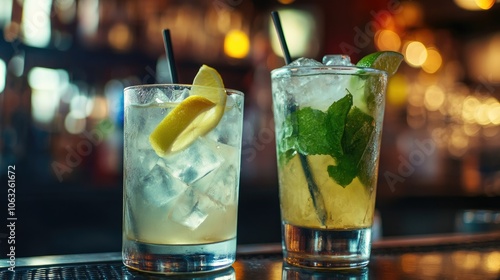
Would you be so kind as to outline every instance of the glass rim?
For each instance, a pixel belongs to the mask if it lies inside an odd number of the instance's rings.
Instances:
[[[133,90],[141,88],[160,88],[175,87],[173,86],[184,88],[200,87],[201,88],[208,88],[221,89],[217,87],[216,87],[187,84],[170,84],[166,83],[164,84],[146,84],[134,85],[128,86],[124,88],[124,92],[129,90]],[[230,88],[223,88],[227,95],[228,94],[235,94],[243,96],[245,95],[242,91]]]
[[[295,66],[285,65],[285,66],[271,70],[271,75],[281,74],[279,72],[288,72],[298,76],[306,76],[320,74],[327,74],[350,75],[384,75],[388,76],[388,73],[386,71],[368,67],[360,67],[355,65],[351,66],[343,65],[327,65],[319,66],[321,65],[307,66]]]

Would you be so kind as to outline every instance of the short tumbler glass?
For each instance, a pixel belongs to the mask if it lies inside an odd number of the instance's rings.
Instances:
[[[223,116],[217,126],[206,134],[199,137],[186,148],[166,156],[158,156],[150,144],[149,136],[158,124],[181,102],[188,97],[195,86],[187,85],[141,85],[128,87],[124,91],[125,96],[124,147],[123,233],[122,258],[126,266],[139,271],[168,274],[206,272],[218,270],[231,266],[235,260],[236,250],[237,211],[240,167],[244,94],[238,91],[226,89],[227,99]]]
[[[368,265],[371,247],[371,228],[373,221],[380,145],[387,81],[387,73],[379,70],[349,66],[338,66],[318,65],[316,66],[286,66],[272,71],[273,110],[275,122],[278,165],[279,189],[282,229],[282,242],[284,261],[295,266],[324,269],[337,269],[358,268]]]

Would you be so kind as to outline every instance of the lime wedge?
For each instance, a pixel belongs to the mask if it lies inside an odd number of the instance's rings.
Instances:
[[[390,51],[383,51],[381,52],[376,52],[368,55],[359,60],[356,66],[361,67],[367,67],[385,71],[391,76],[395,74],[404,57],[401,53]]]
[[[164,157],[171,153],[179,151],[187,147],[199,137],[206,134],[216,127],[223,115],[226,102],[226,94],[222,80],[218,72],[213,68],[203,65],[200,69],[195,78],[190,92],[190,96],[177,105],[158,125],[150,135],[149,139],[152,146],[155,151],[159,156]]]

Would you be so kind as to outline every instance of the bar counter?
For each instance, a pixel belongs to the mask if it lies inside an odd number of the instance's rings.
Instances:
[[[2,258],[1,265],[0,279],[164,279],[216,279],[223,280],[236,279],[240,280],[251,279],[385,279],[459,279],[475,280],[500,279],[500,231],[471,234],[453,234],[385,239],[374,242],[372,249],[372,256],[369,266],[363,269],[344,271],[319,271],[292,267],[283,263],[280,244],[242,245],[238,247],[237,260],[231,268],[212,273],[177,276],[166,276],[141,273],[128,269],[122,264],[120,252],[72,255],[48,256],[17,258],[14,271],[9,271],[9,261]]]

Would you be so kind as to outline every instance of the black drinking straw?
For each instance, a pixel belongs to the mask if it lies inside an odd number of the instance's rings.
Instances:
[[[277,34],[279,38],[279,41],[284,55],[285,63],[289,65],[292,61],[286,42],[284,34],[279,15],[277,11],[272,11],[271,14]]]
[[[305,177],[308,185],[308,189],[311,195],[312,201],[317,214],[318,218],[322,225],[326,225],[325,224],[327,217],[324,201],[323,197],[314,179],[305,155],[298,153],[301,164],[303,168]],[[283,30],[279,16],[278,11],[272,11],[271,14],[277,34],[278,34],[279,39],[284,56],[285,62],[286,64],[290,64],[292,61],[286,42]]]
[[[176,71],[174,55],[173,54],[173,48],[171,40],[170,33],[169,29],[164,29],[163,31],[163,35],[165,50],[167,58],[168,67],[170,72],[171,82],[172,84],[178,83],[177,71]]]

